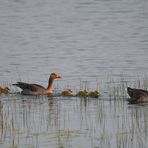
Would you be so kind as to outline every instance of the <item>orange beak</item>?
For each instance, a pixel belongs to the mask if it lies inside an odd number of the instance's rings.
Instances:
[[[56,74],[56,77],[54,78],[62,78],[60,74]]]

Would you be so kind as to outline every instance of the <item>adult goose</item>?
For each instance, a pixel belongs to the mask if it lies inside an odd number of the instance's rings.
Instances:
[[[128,95],[131,97],[129,100],[130,103],[143,103],[148,102],[148,91],[147,90],[139,89],[132,88],[128,87],[127,90]]]
[[[49,76],[48,87],[46,88],[42,86],[37,84],[33,84],[21,82],[17,82],[16,84],[12,84],[22,89],[21,94],[26,95],[52,95],[53,91],[52,86],[54,79],[62,78],[61,77],[59,74],[55,73],[51,73],[50,78]]]

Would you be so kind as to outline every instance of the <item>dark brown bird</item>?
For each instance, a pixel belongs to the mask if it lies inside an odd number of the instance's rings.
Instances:
[[[139,89],[132,88],[128,87],[127,90],[128,95],[131,97],[129,100],[130,103],[141,103],[148,102],[148,91],[147,90]]]
[[[42,86],[37,84],[33,84],[21,82],[17,82],[16,84],[12,84],[14,85],[21,88],[22,90],[21,94],[22,93],[24,95],[52,95],[53,91],[52,86],[54,79],[62,78],[61,77],[60,75],[55,73],[51,73],[50,78],[49,76],[48,86],[49,87],[45,88]]]

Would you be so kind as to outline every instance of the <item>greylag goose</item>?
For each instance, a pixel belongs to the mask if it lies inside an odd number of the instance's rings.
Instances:
[[[50,78],[49,76],[48,86],[49,87],[45,88],[42,86],[37,84],[33,84],[21,82],[17,82],[16,84],[11,84],[14,85],[22,89],[21,94],[26,95],[52,95],[53,91],[52,86],[54,79],[62,78],[61,77],[60,75],[55,73],[51,73]]]
[[[128,95],[131,97],[129,100],[130,103],[141,103],[148,102],[148,91],[147,90],[139,89],[132,88],[128,87],[127,90]]]

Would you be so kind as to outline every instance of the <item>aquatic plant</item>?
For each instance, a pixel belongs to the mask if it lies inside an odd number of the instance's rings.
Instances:
[[[127,92],[127,88],[128,86],[132,86],[134,88],[139,88],[143,89],[148,90],[148,81],[147,77],[139,78],[132,80],[130,80],[126,78],[123,76],[122,75],[118,81],[113,80],[115,79],[109,79],[111,80],[107,82],[107,91],[109,95],[110,100],[115,99],[113,100],[120,99],[126,99],[128,97]]]

